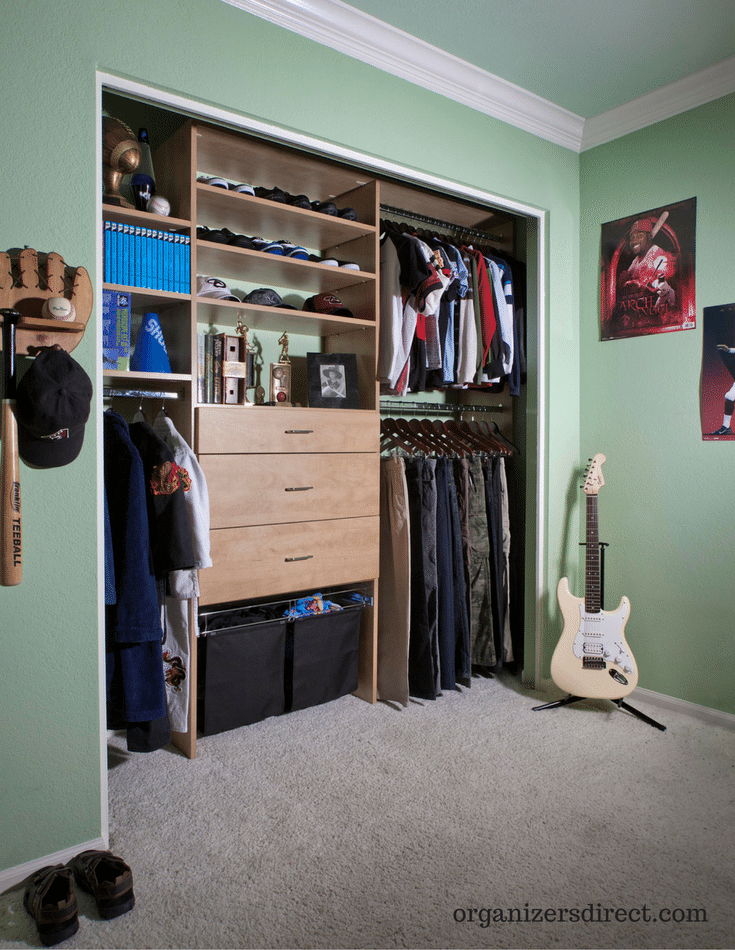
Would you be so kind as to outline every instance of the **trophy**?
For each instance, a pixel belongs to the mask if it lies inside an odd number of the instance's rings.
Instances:
[[[288,352],[288,333],[284,331],[278,342],[281,346],[281,351],[278,363],[271,363],[271,402],[280,406],[291,406],[291,367]]]
[[[225,402],[231,402],[246,406],[255,405],[247,398],[247,390],[255,387],[255,358],[256,346],[248,342],[247,335],[250,329],[242,323],[239,315],[235,331],[242,339],[228,337],[231,349],[230,361],[224,361],[223,366],[223,376],[225,380]],[[227,392],[232,392],[232,398],[227,398]]]
[[[131,129],[122,121],[106,115],[102,120],[103,203],[128,208],[135,207],[132,203],[120,195],[119,190],[123,177],[135,171],[140,163],[141,151],[135,136]]]

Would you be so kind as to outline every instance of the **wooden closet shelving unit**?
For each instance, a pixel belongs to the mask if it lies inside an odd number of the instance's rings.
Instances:
[[[142,212],[103,206],[103,219],[188,231],[191,236],[191,293],[179,294],[106,284],[105,288],[131,293],[133,312],[157,311],[174,373],[170,374],[103,371],[106,385],[152,391],[175,388],[184,396],[166,407],[178,430],[195,450],[206,477],[210,496],[212,567],[200,572],[200,606],[301,594],[345,584],[361,584],[372,596],[372,604],[363,610],[357,696],[376,702],[377,588],[379,553],[379,396],[376,378],[378,326],[379,183],[335,162],[204,123],[188,120],[154,154],[158,191],[170,200],[173,217],[163,218]],[[257,339],[263,348],[263,386],[268,387],[269,362],[277,360],[277,340],[285,329],[292,338],[290,357],[303,360],[307,351],[357,354],[360,410],[316,409],[303,406],[282,407],[197,404],[197,334],[211,326],[234,334],[239,319],[248,329],[248,340]],[[317,255],[357,262],[359,271],[197,240],[197,226],[225,227],[236,233],[293,241]],[[356,222],[196,182],[203,174],[282,190],[356,209]],[[296,310],[197,298],[197,274],[219,277],[242,297],[254,288],[275,288]],[[189,680],[189,729],[173,735],[175,743],[191,758],[196,755],[196,639],[192,613]],[[326,292],[336,294],[355,317],[316,314],[301,309],[307,297]],[[309,491],[289,491],[296,485]]]
[[[155,392],[152,414],[160,408],[160,389],[176,391],[176,400],[165,406],[178,430],[196,452],[209,484],[213,567],[200,572],[200,607],[302,594],[333,586],[359,584],[372,595],[372,605],[363,611],[357,695],[373,704],[377,697],[377,609],[379,558],[380,399],[377,380],[381,206],[394,206],[490,234],[500,252],[514,253],[519,234],[515,216],[406,182],[374,176],[363,169],[257,136],[191,119],[184,122],[154,153],[158,192],[170,200],[173,215],[169,218],[103,205],[103,219],[189,232],[191,239],[190,294],[181,294],[109,285],[105,288],[132,293],[133,313],[158,312],[173,371],[171,375],[104,370],[105,385]],[[307,408],[305,397],[292,407],[197,404],[197,334],[211,327],[234,333],[239,320],[248,328],[248,342],[259,341],[262,381],[268,391],[269,363],[277,361],[279,336],[287,330],[291,344],[289,355],[304,364],[306,352],[357,354],[361,408],[353,410]],[[197,226],[297,243],[313,254],[358,263],[358,270],[287,258],[197,239]],[[231,182],[282,190],[356,209],[356,222],[198,182],[199,176],[219,176]],[[197,298],[197,275],[219,276],[240,297],[259,287],[275,288],[295,310]],[[175,744],[189,757],[196,756],[197,645],[192,607],[188,731],[174,735]],[[326,292],[336,294],[354,318],[303,311],[305,298]],[[478,393],[468,392],[465,401],[477,403]],[[311,490],[292,492],[295,483]]]

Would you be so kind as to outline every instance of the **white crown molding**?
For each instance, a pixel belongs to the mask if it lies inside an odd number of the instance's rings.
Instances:
[[[579,152],[584,122],[582,118],[548,101],[359,11],[340,0],[223,0],[231,5],[335,50],[545,139]]]
[[[597,146],[735,92],[735,56],[714,65],[585,121],[581,147],[583,151]]]
[[[577,152],[589,149],[714,100],[735,91],[735,56],[729,59],[587,120],[542,98],[418,39],[354,8],[341,0],[222,0],[229,4],[293,32],[542,138]]]

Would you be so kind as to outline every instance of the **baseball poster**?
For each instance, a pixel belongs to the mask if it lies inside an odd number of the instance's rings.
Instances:
[[[600,308],[601,336],[602,341],[696,328],[695,277],[695,246],[696,198],[686,200],[646,211],[602,225],[601,253]]]
[[[703,342],[701,384],[701,406],[702,440],[707,441],[731,441],[735,440],[732,417],[735,406],[735,303],[703,308]]]

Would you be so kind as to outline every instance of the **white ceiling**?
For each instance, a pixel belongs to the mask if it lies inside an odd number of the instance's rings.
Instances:
[[[361,60],[575,150],[586,148],[735,91],[735,0],[418,0],[239,0],[223,1]]]

